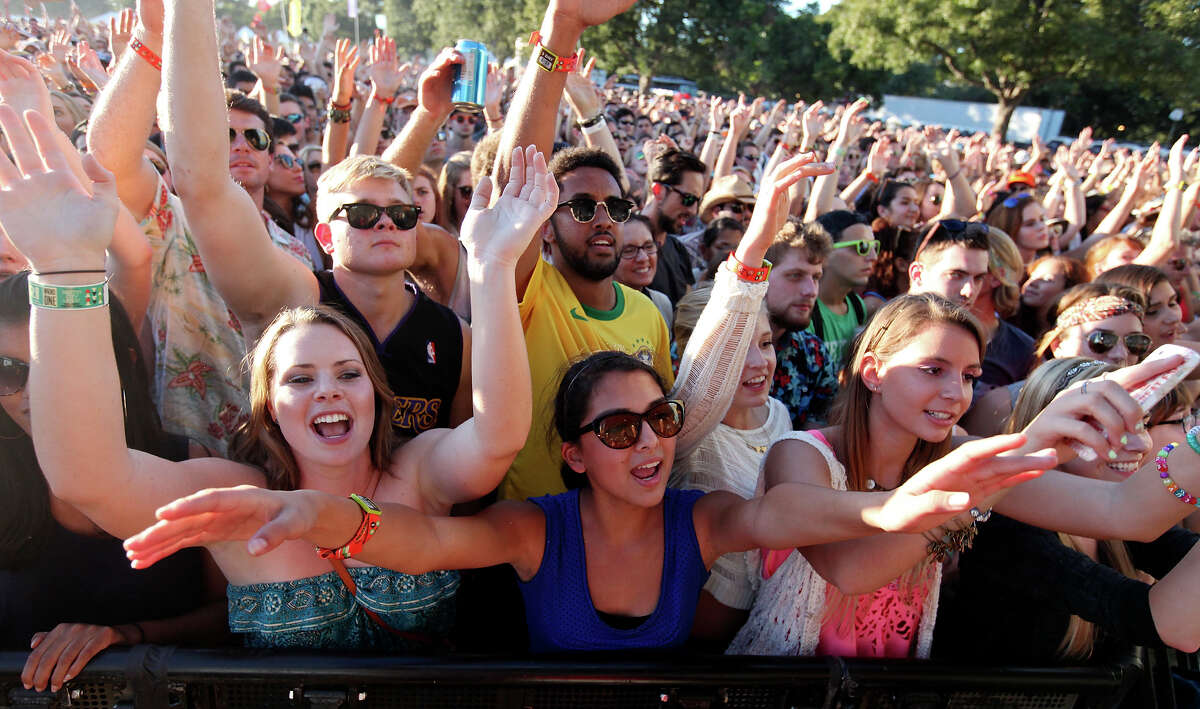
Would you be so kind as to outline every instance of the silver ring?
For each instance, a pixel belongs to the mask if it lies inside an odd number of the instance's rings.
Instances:
[[[1087,394],[1087,387],[1088,381],[1085,380],[1082,385],[1081,389],[1081,393],[1085,395]]]

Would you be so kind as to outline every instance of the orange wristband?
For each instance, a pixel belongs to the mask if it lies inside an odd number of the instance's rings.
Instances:
[[[538,31],[534,31],[529,38],[529,45],[538,45],[535,54],[535,60],[539,67],[547,72],[573,72],[578,64],[578,52],[568,57],[561,56],[546,48],[542,43],[542,37]]]
[[[160,71],[162,70],[162,60],[160,56],[136,38],[132,38],[129,44],[129,48],[133,50],[136,54],[146,60],[151,66]]]
[[[735,254],[731,252],[727,263],[729,267],[737,276],[741,280],[755,283],[759,283],[767,281],[772,266],[771,262],[764,259],[762,267],[754,268],[742,263],[736,258]]]

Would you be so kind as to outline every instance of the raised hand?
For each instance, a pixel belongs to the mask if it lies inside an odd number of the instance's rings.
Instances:
[[[754,113],[752,106],[745,103],[745,94],[740,94],[737,104],[729,114],[730,131],[729,140],[740,140],[748,128]]]
[[[368,51],[370,65],[367,70],[368,76],[374,88],[375,95],[385,99],[393,97],[401,85],[404,75],[397,61],[396,45],[394,39],[381,35],[375,38]]]
[[[891,145],[891,141],[886,135],[873,143],[869,151],[867,161],[867,171],[880,178],[887,170],[892,154]]]
[[[34,111],[48,117],[54,116],[49,91],[35,66],[23,58],[0,51],[0,102],[11,107],[19,115],[23,115],[25,111]]]
[[[763,176],[751,219],[738,251],[740,260],[743,253],[750,252],[755,255],[746,254],[748,259],[760,259],[786,222],[789,212],[789,188],[800,180],[809,177],[830,174],[834,171],[834,164],[825,162],[816,162],[815,153],[807,152],[793,157],[780,163]],[[743,263],[757,263],[751,260]]]
[[[344,106],[352,101],[355,93],[354,75],[359,63],[358,49],[349,38],[343,38],[336,41],[334,56],[334,77],[333,102],[340,106]]]
[[[590,76],[595,67],[596,57],[589,57],[586,63],[582,63],[586,50],[580,46],[578,53],[580,61],[577,71],[569,72],[566,77],[566,98],[575,110],[581,120],[587,120],[598,114],[601,109],[601,98]]]
[[[477,186],[460,232],[460,238],[472,260],[478,263],[515,265],[528,246],[531,238],[557,207],[559,194],[557,184],[547,169],[544,155],[531,145],[523,149],[518,147],[513,150],[509,178],[499,199],[489,208],[493,184],[490,178],[484,177]]]
[[[310,491],[274,491],[247,485],[231,488],[204,490],[176,500],[156,511],[157,523],[125,541],[124,546],[134,569],[143,569],[184,548],[215,543],[248,540],[247,551],[252,556],[267,553],[285,541],[301,538],[315,527],[318,517],[317,498],[323,494]]]
[[[137,9],[136,14],[138,25],[142,30],[159,37],[164,33],[165,12],[163,0],[137,0],[136,5]]]
[[[110,49],[114,62],[122,56],[132,36],[137,20],[136,12],[131,8],[125,8],[117,15],[109,18],[108,25]]]
[[[944,457],[924,467],[897,489],[888,494],[888,499],[873,516],[875,525],[888,532],[916,533],[930,529],[947,520],[952,514],[964,511],[1003,489],[1037,477],[1058,463],[1052,449],[1041,450],[1032,455],[1018,455],[1012,453],[1026,444],[1025,435],[1013,434],[971,441],[959,447]]]
[[[90,84],[95,92],[99,92],[108,82],[109,76],[99,59],[97,54],[86,41],[81,40],[68,54],[67,65],[71,72],[84,84]]]
[[[1167,163],[1168,171],[1168,180],[1172,183],[1177,184],[1184,179],[1184,151],[1189,136],[1185,133],[1178,138],[1169,151]]]
[[[556,22],[564,22],[569,23],[567,29],[577,32],[589,27],[602,24],[617,15],[627,10],[634,4],[634,0],[551,0],[546,13],[546,18],[552,18]]]
[[[75,623],[61,623],[48,632],[37,632],[30,643],[32,651],[25,664],[21,674],[21,679],[25,689],[58,691],[65,682],[77,676],[91,659],[109,646],[120,644],[132,644],[136,639],[127,637],[115,627]]]
[[[262,38],[256,37],[251,43],[247,57],[247,68],[259,78],[265,87],[272,89],[278,88],[283,67],[284,47],[275,47],[265,42]]]
[[[10,106],[0,106],[0,124],[13,159],[0,154],[0,229],[30,262],[35,271],[89,268],[102,268],[105,262],[105,250],[112,238],[119,203],[113,178],[91,155],[83,157],[83,169],[92,184],[82,184],[71,169],[62,141],[55,138],[53,124],[42,114],[27,112],[22,120]]]
[[[451,98],[454,65],[462,65],[466,61],[462,54],[451,48],[444,48],[419,78],[418,87],[418,102],[421,107],[442,120],[449,116],[453,109]]]
[[[821,134],[825,121],[825,117],[820,114],[824,106],[823,101],[818,100],[808,107],[803,114],[803,137],[804,145],[810,147],[814,144],[817,137]]]

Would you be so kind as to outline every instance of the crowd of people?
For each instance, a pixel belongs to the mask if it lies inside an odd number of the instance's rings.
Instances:
[[[1183,138],[1138,154],[1082,133],[1068,144],[1017,146],[996,136],[867,120],[867,100],[831,103],[642,93],[594,82],[579,37],[629,7],[629,0],[553,0],[521,57],[489,67],[482,107],[452,102],[459,51],[404,62],[383,34],[361,45],[333,33],[285,47],[261,27],[249,38],[204,0],[142,0],[100,28],[82,20],[10,20],[0,32],[0,223],[4,236],[0,290],[0,635],[6,649],[31,649],[23,683],[57,691],[106,646],[150,643],[426,653],[457,649],[511,653],[651,649],[746,654],[955,659],[1026,664],[1107,660],[1138,644],[1200,649],[1199,555],[1200,427],[1192,428],[1199,369],[1146,410],[1129,392],[1183,366],[1184,356],[1146,357],[1165,343],[1200,352],[1200,153]]]

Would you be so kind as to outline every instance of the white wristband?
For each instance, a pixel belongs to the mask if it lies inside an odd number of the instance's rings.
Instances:
[[[607,129],[606,121],[602,120],[595,124],[587,127],[581,128],[581,132],[586,135],[592,135]]]

